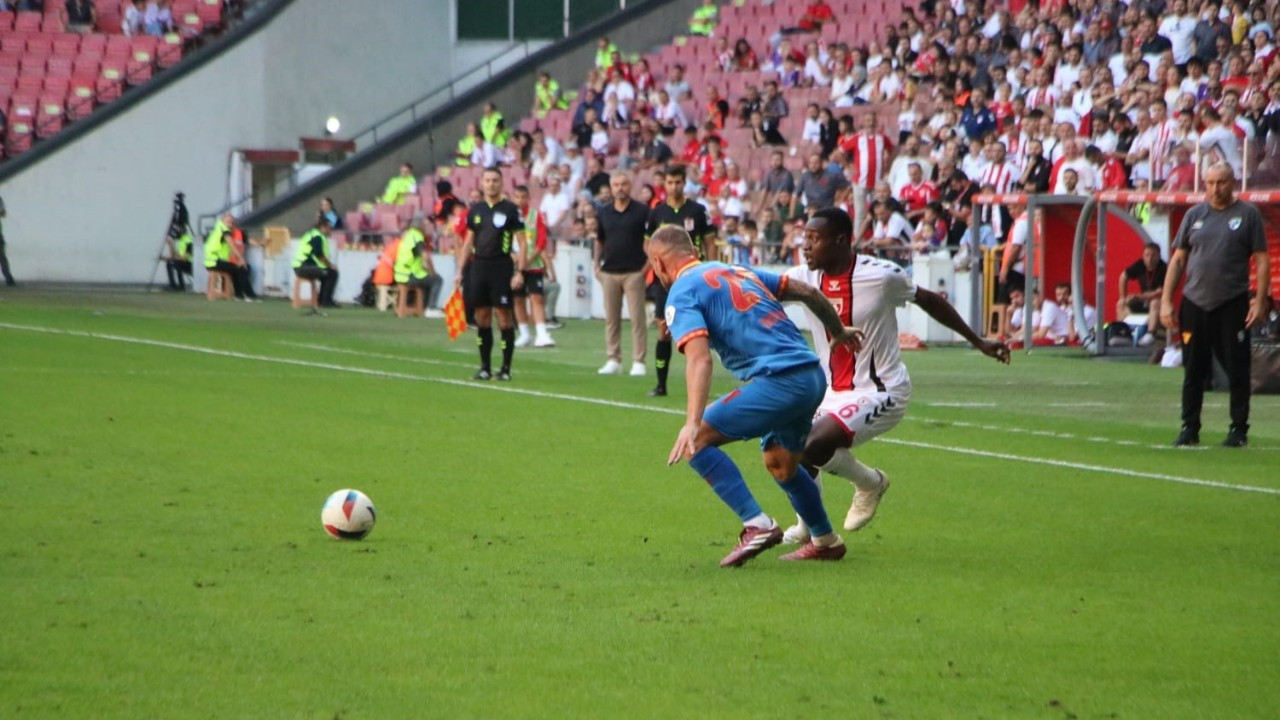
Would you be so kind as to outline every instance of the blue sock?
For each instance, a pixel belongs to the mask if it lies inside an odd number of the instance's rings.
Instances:
[[[790,481],[778,483],[788,497],[793,508],[810,529],[811,536],[817,537],[832,532],[832,527],[824,508],[819,487],[810,474],[802,466],[798,466],[796,473]]]
[[[747,486],[738,467],[723,451],[716,447],[709,446],[704,448],[692,457],[689,464],[708,484],[721,500],[734,511],[743,522],[764,513]]]

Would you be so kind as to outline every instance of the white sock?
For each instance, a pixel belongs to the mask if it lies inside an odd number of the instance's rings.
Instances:
[[[526,324],[520,324],[518,327],[518,332],[520,337],[527,337],[528,335],[529,326]]]
[[[811,543],[818,547],[833,547],[843,544],[842,538],[834,532],[832,532],[825,535],[811,538]]]
[[[548,333],[546,324],[540,323],[535,325],[536,332],[539,337],[546,337]]]
[[[830,460],[821,467],[822,470],[851,481],[858,490],[872,490],[879,486],[880,476],[876,471],[868,467],[853,457],[850,451],[844,448],[838,448]]]
[[[772,518],[765,514],[762,513],[747,520],[743,526],[761,529],[771,529],[775,524]]]

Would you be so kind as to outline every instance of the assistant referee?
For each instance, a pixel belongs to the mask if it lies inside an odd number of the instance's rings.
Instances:
[[[662,226],[675,225],[684,229],[690,236],[700,261],[706,259],[705,241],[711,237],[711,229],[705,206],[685,197],[686,168],[682,165],[671,165],[666,169],[664,182],[668,201],[650,210],[646,236],[651,236]],[[667,396],[667,380],[672,352],[672,338],[665,319],[665,309],[668,290],[654,277],[647,289],[647,297],[655,303],[655,314],[658,330],[658,339],[655,349],[655,365],[657,376],[657,386],[648,394],[652,397]]]
[[[470,266],[468,286],[464,292],[474,310],[479,339],[480,369],[473,375],[476,380],[492,379],[491,358],[493,345],[492,312],[496,307],[502,342],[502,364],[496,376],[499,381],[509,381],[515,338],[513,311],[513,291],[523,285],[524,255],[523,222],[518,206],[502,197],[502,172],[495,168],[484,170],[481,181],[483,199],[468,208],[466,237],[460,252],[461,261],[454,287],[462,286],[463,272]]]
[[[1245,447],[1249,428],[1251,353],[1249,329],[1264,321],[1269,311],[1270,272],[1262,216],[1256,205],[1234,198],[1234,173],[1228,164],[1216,163],[1205,173],[1206,201],[1189,208],[1176,235],[1162,293],[1161,322],[1170,329],[1180,326],[1183,343],[1182,429],[1174,443],[1175,447],[1198,445],[1204,389],[1212,374],[1212,358],[1216,356],[1226,371],[1229,381],[1231,426],[1223,443],[1224,447]],[[1178,325],[1173,322],[1173,297],[1185,269],[1186,278]],[[1249,295],[1250,259],[1257,267],[1257,291],[1251,302]]]

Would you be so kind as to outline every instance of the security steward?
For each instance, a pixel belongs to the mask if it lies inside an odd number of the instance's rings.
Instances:
[[[481,180],[482,200],[471,205],[468,210],[466,238],[460,251],[460,268],[455,280],[455,287],[462,287],[463,272],[470,268],[469,288],[464,290],[469,306],[474,308],[479,338],[480,367],[473,377],[477,380],[492,379],[491,358],[493,345],[492,314],[497,311],[502,343],[502,365],[496,377],[501,381],[511,381],[510,371],[515,339],[515,326],[513,314],[513,290],[523,286],[524,254],[524,224],[517,206],[502,196],[503,174],[496,168],[485,169]]]
[[[430,244],[424,231],[431,232],[430,221],[419,214],[414,223],[402,234],[394,266],[395,283],[415,289],[423,294],[424,306],[429,309],[435,306],[442,282],[436,273],[431,259]]]
[[[227,273],[232,279],[235,298],[251,302],[258,300],[251,286],[248,267],[243,258],[233,247],[232,238],[237,229],[234,218],[228,212],[220,218],[204,241],[204,262],[207,270]]]
[[[704,242],[713,235],[704,205],[686,198],[684,191],[687,170],[682,164],[667,167],[664,180],[667,200],[650,211],[645,237],[651,236],[663,225],[676,225],[686,230],[692,239],[699,259],[706,260],[706,252]],[[667,396],[667,380],[672,352],[672,340],[665,316],[665,309],[668,291],[655,277],[651,277],[646,292],[646,297],[655,303],[655,317],[658,330],[658,338],[655,348],[656,387],[647,394],[652,397]]]
[[[1222,446],[1235,448],[1246,447],[1248,440],[1251,383],[1251,348],[1250,329],[1265,321],[1269,312],[1270,273],[1263,219],[1257,206],[1234,198],[1235,174],[1227,163],[1216,163],[1205,172],[1206,201],[1187,210],[1175,239],[1161,298],[1161,322],[1168,328],[1180,328],[1183,345],[1182,429],[1174,443],[1175,447],[1198,445],[1204,389],[1212,374],[1212,357],[1216,357],[1228,375],[1231,424]],[[1180,322],[1174,323],[1172,299],[1186,269],[1186,279],[1180,311]],[[1251,259],[1256,265],[1257,289],[1251,301],[1249,293]]]
[[[339,274],[330,238],[332,228],[329,220],[321,214],[313,230],[308,231],[299,241],[292,266],[297,278],[319,280],[320,288],[316,303],[321,307],[332,308],[338,307],[333,298],[338,281]]]

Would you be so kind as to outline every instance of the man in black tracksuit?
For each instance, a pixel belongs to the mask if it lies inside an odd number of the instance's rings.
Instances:
[[[1188,210],[1176,235],[1162,294],[1161,321],[1168,328],[1180,327],[1183,343],[1184,382],[1182,392],[1182,429],[1174,446],[1198,445],[1204,388],[1212,373],[1212,358],[1216,356],[1229,377],[1231,427],[1223,444],[1226,448],[1247,446],[1250,393],[1251,350],[1249,329],[1264,321],[1269,311],[1269,263],[1262,217],[1257,207],[1234,197],[1234,173],[1226,163],[1217,163],[1205,173],[1206,200]],[[1187,277],[1178,325],[1173,322],[1173,296],[1185,268]],[[1251,301],[1249,293],[1251,258],[1257,265],[1257,291]]]

